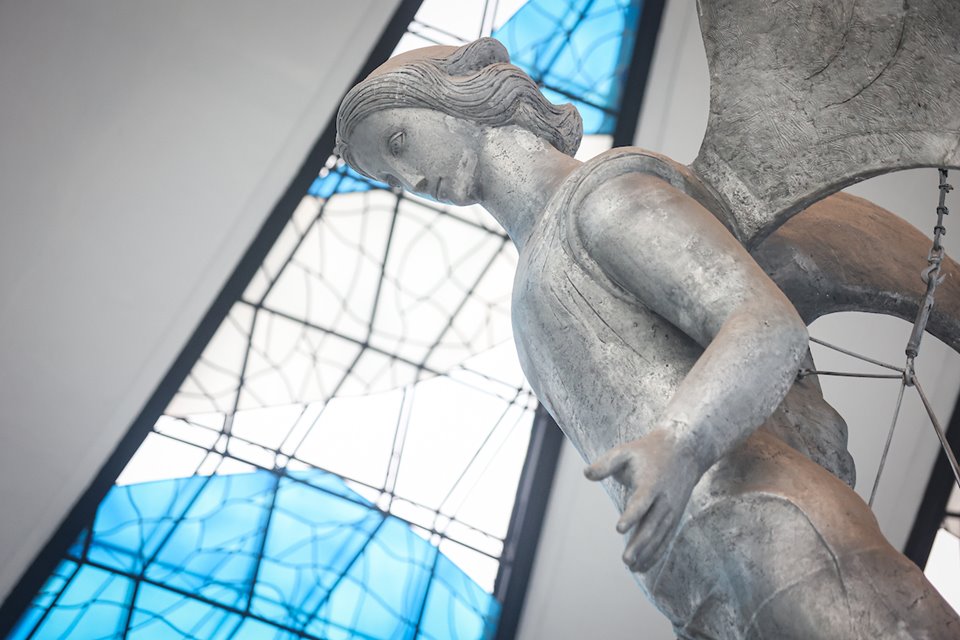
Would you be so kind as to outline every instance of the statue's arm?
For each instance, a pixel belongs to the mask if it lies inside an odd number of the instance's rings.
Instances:
[[[641,571],[655,559],[657,550],[674,529],[696,482],[718,459],[742,441],[774,411],[790,389],[807,348],[807,329],[789,301],[725,227],[696,201],[655,176],[630,174],[612,180],[586,199],[577,217],[577,230],[588,253],[614,283],[704,346],[704,353],[685,377],[649,436],[613,449],[587,469],[589,478],[617,477],[632,493],[617,528],[623,531],[636,527],[623,559],[633,568]]]

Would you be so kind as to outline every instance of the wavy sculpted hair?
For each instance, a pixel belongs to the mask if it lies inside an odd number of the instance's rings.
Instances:
[[[351,134],[365,117],[377,111],[394,108],[428,108],[459,118],[494,127],[517,125],[544,139],[563,153],[574,156],[582,139],[582,119],[573,104],[555,105],[546,100],[530,77],[516,66],[509,64],[509,55],[501,42],[491,38],[482,38],[461,47],[437,46],[415,50],[392,58],[347,93],[338,111],[336,153],[361,173],[351,153],[349,142]]]

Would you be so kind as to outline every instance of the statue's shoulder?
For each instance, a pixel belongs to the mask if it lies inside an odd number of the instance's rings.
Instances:
[[[670,166],[683,167],[658,154],[634,147],[622,147],[609,150],[585,162],[566,179],[548,207],[544,220],[544,237],[552,248],[557,240],[567,259],[595,280],[605,281],[603,270],[597,263],[597,244],[605,244],[604,238],[622,229],[624,216],[636,215],[645,200],[642,192],[676,171]]]
[[[662,155],[636,147],[620,147],[606,151],[587,161],[567,178],[551,205],[552,213],[559,221],[560,234],[570,253],[579,258],[583,257],[585,241],[602,229],[614,232],[624,216],[635,215],[645,201],[645,192],[666,182],[685,192],[689,191],[690,173],[688,168]]]
[[[623,195],[623,187],[631,183],[630,177],[657,176],[665,174],[666,163],[673,163],[669,159],[636,147],[622,147],[608,150],[587,161],[567,178],[554,200],[551,207],[571,231],[577,228],[577,220],[594,212],[599,213],[615,204]]]
[[[645,191],[666,183],[700,203],[723,223],[735,236],[739,237],[733,218],[708,186],[699,179],[692,169],[658,153],[635,147],[620,147],[606,151],[588,161],[570,176],[553,203],[554,212],[562,219],[561,225],[566,233],[578,234],[583,222],[599,218],[610,224],[616,224],[617,216],[630,215],[633,208],[641,206]],[[629,202],[634,206],[623,206]]]

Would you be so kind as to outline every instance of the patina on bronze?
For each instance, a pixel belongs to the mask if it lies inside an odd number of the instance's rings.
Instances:
[[[851,489],[854,477],[843,419],[823,400],[816,375],[796,379],[799,368],[812,369],[804,324],[827,312],[856,309],[914,317],[919,286],[910,259],[924,260],[927,243],[893,215],[865,201],[831,193],[864,176],[913,165],[957,166],[957,106],[935,101],[956,98],[958,72],[940,97],[923,94],[940,119],[918,122],[918,137],[935,137],[913,161],[872,110],[875,91],[911,72],[904,48],[951,24],[932,25],[938,3],[700,2],[713,79],[711,123],[701,156],[691,169],[639,148],[613,149],[584,164],[573,159],[582,128],[573,107],[550,105],[495,40],[483,39],[459,48],[431,47],[395,57],[348,94],[338,115],[338,151],[359,172],[450,204],[480,203],[501,223],[521,252],[512,303],[517,351],[532,388],[586,460],[588,478],[602,481],[623,514],[616,528],[628,535],[624,558],[651,600],[670,618],[680,638],[957,638],[960,620],[918,570],[885,541],[867,505]],[[771,135],[750,142],[751,162],[738,157],[742,132],[724,119],[723,109],[742,116],[743,105],[728,106],[733,90],[768,116],[784,109],[800,109],[790,129],[804,133],[801,141]],[[849,68],[861,49],[892,23],[905,33],[888,64],[869,67],[878,76],[846,95],[834,64]],[[773,67],[769,49],[747,45],[779,41],[775,59],[799,85],[830,80],[830,91],[808,91],[810,103],[769,105],[766,77],[748,71]],[[956,348],[960,342],[960,300],[954,281],[945,288],[927,329]],[[840,172],[857,158],[833,134],[861,108],[874,118],[855,131],[864,154],[887,153]],[[818,50],[789,65],[790,47],[811,44],[790,31],[801,28],[818,35]],[[799,177],[757,178],[775,157],[782,173],[797,153]],[[847,234],[861,235],[860,250],[834,251]],[[957,264],[945,258],[943,272],[956,272]],[[848,75],[858,82],[864,71],[855,67]],[[806,159],[819,153],[826,169]],[[960,69],[955,45],[951,69]],[[847,109],[827,118],[821,110]],[[903,127],[901,113],[888,126]]]

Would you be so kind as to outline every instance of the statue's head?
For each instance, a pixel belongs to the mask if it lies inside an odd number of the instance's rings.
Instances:
[[[482,188],[479,182],[480,149],[485,129],[516,126],[539,137],[563,153],[574,156],[582,136],[582,120],[572,104],[556,106],[546,100],[530,77],[510,63],[507,51],[496,39],[484,38],[460,47],[434,46],[403,53],[388,61],[347,93],[337,116],[337,152],[350,166],[366,176],[453,204],[468,204],[478,201]]]

